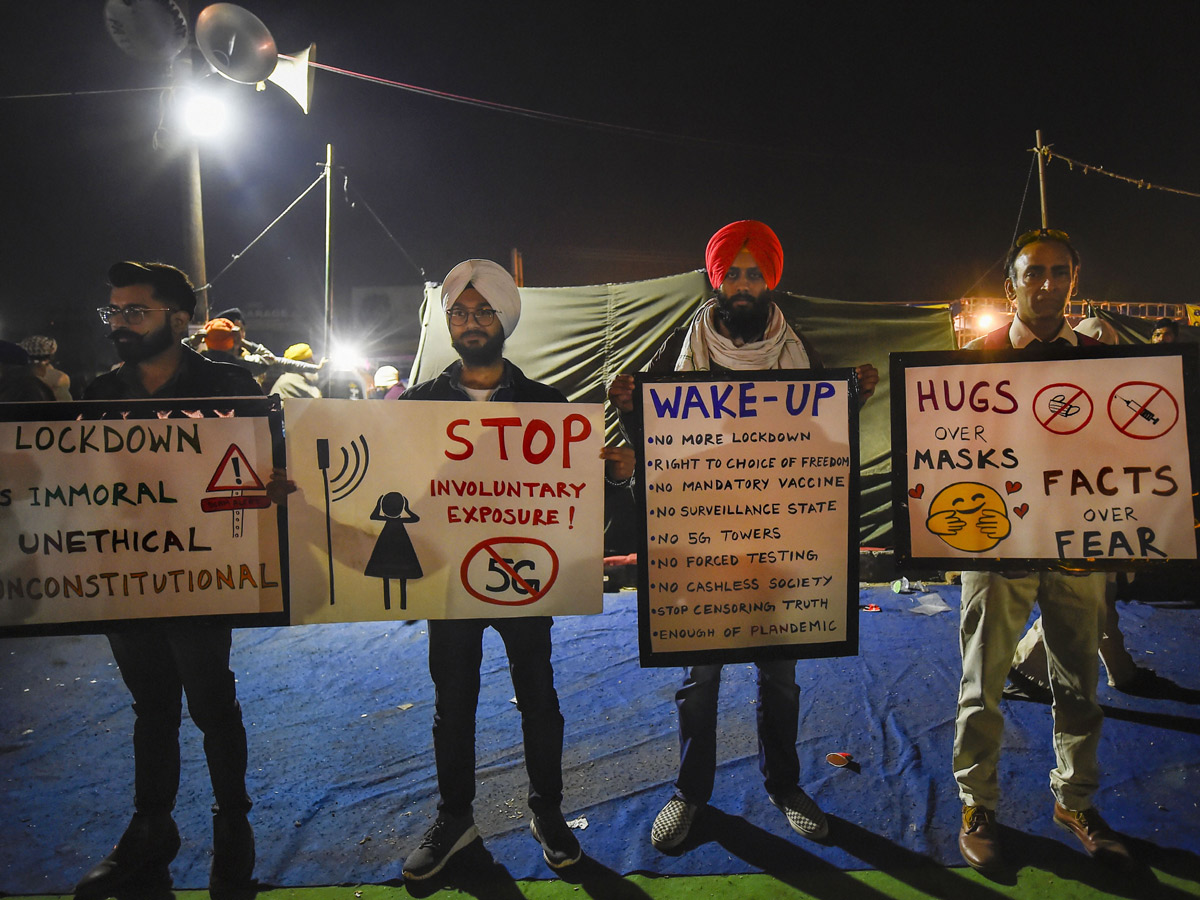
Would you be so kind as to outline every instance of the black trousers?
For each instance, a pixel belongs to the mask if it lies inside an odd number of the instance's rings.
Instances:
[[[432,620],[428,622],[430,672],[435,688],[434,748],[440,796],[439,809],[458,817],[470,813],[475,793],[475,731],[482,656],[482,635],[487,626],[494,627],[504,641],[522,725],[525,760],[529,781],[528,804],[535,815],[560,808],[562,797],[561,765],[564,725],[554,684],[551,662],[550,616],[500,619]]]
[[[246,791],[247,741],[235,687],[235,677],[229,666],[231,629],[206,625],[156,625],[107,635],[124,681],[134,700],[135,809],[144,813],[168,812],[174,807],[180,779],[179,729],[182,716],[182,693],[186,693],[190,715],[204,736],[204,748],[216,803],[214,810],[244,814],[252,804]]]

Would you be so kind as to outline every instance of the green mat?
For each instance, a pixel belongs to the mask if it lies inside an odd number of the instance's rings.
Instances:
[[[594,898],[600,900],[696,900],[700,898],[752,898],[756,900],[914,900],[933,898],[944,900],[995,900],[1000,897],[1027,900],[1079,900],[1094,898],[1144,898],[1148,900],[1200,897],[1200,875],[1188,879],[1153,868],[1136,876],[1122,876],[1080,856],[1079,864],[1057,873],[1031,867],[1024,868],[1006,883],[998,883],[966,868],[931,867],[905,872],[819,870],[791,875],[741,875],[658,877],[634,874],[623,878],[601,867],[586,867],[574,880],[516,881],[507,878],[502,867],[461,881],[461,888],[405,887],[374,885],[265,889],[252,896],[260,900],[401,900],[411,897],[450,900],[454,898],[479,898],[483,900],[565,900],[569,898]],[[175,891],[174,900],[197,900],[208,897],[207,891]],[[68,900],[69,895],[49,895],[28,900]]]

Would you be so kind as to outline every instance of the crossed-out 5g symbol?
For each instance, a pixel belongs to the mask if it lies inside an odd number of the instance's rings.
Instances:
[[[503,537],[484,540],[471,549],[463,560],[460,571],[461,582],[469,594],[486,603],[509,606],[528,605],[545,596],[557,578],[559,563],[557,555],[548,543],[534,538]]]
[[[507,557],[499,558],[489,557],[488,570],[495,573],[499,578],[497,585],[487,584],[484,589],[490,593],[497,594],[508,592],[510,588],[519,595],[529,596],[538,592],[540,580],[534,577],[522,577],[520,573],[524,570],[534,570],[537,564],[531,559],[514,560]]]

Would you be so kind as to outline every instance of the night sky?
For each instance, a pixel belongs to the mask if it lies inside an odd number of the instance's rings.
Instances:
[[[419,285],[473,255],[508,263],[512,247],[522,250],[526,285],[551,286],[642,279],[700,268],[707,236],[733,218],[762,218],[779,233],[786,253],[782,287],[795,293],[854,301],[946,302],[964,295],[1001,296],[1000,260],[1015,231],[1039,225],[1036,171],[1030,176],[1035,129],[1061,154],[1149,181],[1197,192],[1197,5],[1189,2],[1129,5],[1073,3],[751,4],[715,16],[713,4],[313,2],[246,0],[287,54],[316,41],[318,62],[432,89],[620,127],[588,128],[476,108],[319,71],[308,117],[281,91],[219,83],[242,110],[228,137],[201,150],[209,279],[315,179],[328,141],[353,188],[425,272],[422,278],[360,204],[337,207],[335,280],[339,297],[360,285]],[[179,159],[151,144],[160,113],[160,92],[143,92],[2,101],[4,238],[0,245],[0,338],[15,340],[33,331],[55,334],[67,355],[105,365],[113,357],[92,308],[104,303],[106,267],[121,257],[183,262]],[[1135,187],[1053,161],[1047,167],[1051,225],[1070,231],[1083,257],[1081,295],[1101,300],[1193,302],[1200,200]],[[127,57],[107,35],[101,0],[41,0],[2,4],[7,34],[0,96],[164,85],[163,68]],[[309,310],[314,344],[320,333],[324,208],[319,189],[214,284],[211,305]]]

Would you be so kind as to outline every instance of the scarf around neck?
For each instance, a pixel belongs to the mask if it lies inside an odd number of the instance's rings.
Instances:
[[[762,340],[737,346],[729,339],[720,334],[713,324],[713,313],[718,300],[714,297],[709,299],[699,310],[689,326],[682,349],[674,367],[675,371],[708,371],[714,363],[724,368],[734,370],[805,369],[812,367],[801,340],[787,323],[781,309],[773,302],[768,323]]]

